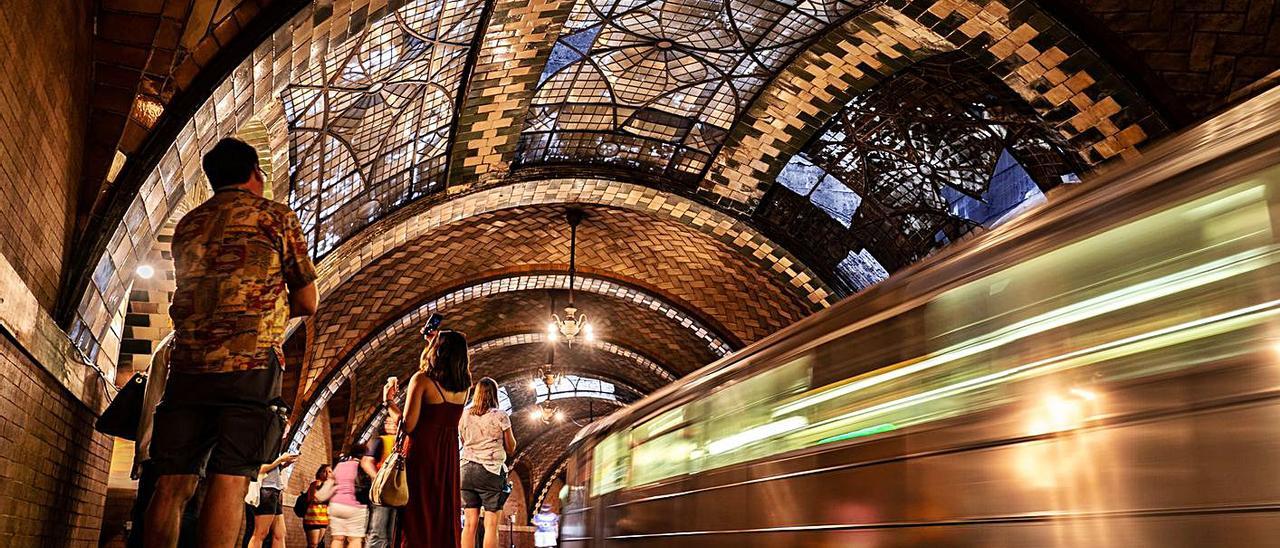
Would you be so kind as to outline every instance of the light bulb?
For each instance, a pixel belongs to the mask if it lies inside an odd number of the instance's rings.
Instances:
[[[544,416],[544,410],[540,407],[536,407],[538,408],[533,409],[531,413],[532,418],[536,420],[541,420]]]
[[[586,340],[591,341],[595,341],[595,336],[593,328],[591,324],[585,324],[583,327],[584,333]]]
[[[147,264],[143,264],[136,267],[136,272],[138,276],[144,279],[151,279],[154,275],[154,268]]]
[[[564,419],[564,415],[563,411],[561,411],[557,410],[554,415],[556,421],[561,423]]]

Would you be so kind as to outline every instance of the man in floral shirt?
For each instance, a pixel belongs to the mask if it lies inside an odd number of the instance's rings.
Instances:
[[[236,543],[243,510],[243,500],[250,480],[256,477],[260,465],[271,460],[281,434],[279,419],[270,402],[280,396],[280,373],[284,363],[281,345],[289,318],[314,314],[316,306],[315,273],[297,217],[287,206],[262,197],[263,182],[257,152],[245,142],[228,138],[217,143],[203,158],[203,167],[215,194],[183,217],[176,227],[172,247],[177,282],[170,313],[176,328],[166,389],[155,416],[151,453],[159,478],[146,520],[146,543],[148,547],[174,546],[181,510],[202,477],[207,477],[207,494],[200,521],[201,547],[231,547]]]

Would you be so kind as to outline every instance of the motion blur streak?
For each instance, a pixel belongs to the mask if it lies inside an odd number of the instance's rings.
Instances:
[[[570,447],[562,545],[569,548],[660,546],[665,548],[989,546],[1070,548],[1248,546],[1275,545],[1280,525],[1280,180],[1280,90],[1276,88],[1144,153],[1141,161],[1100,176],[1056,197],[1033,214],[957,244],[837,305],[685,378],[583,430]]]

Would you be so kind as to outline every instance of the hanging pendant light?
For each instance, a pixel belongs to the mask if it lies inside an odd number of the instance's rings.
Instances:
[[[571,231],[569,277],[569,303],[564,309],[563,316],[552,313],[552,320],[548,326],[548,336],[552,343],[561,339],[571,345],[578,340],[594,341],[595,337],[593,328],[588,321],[585,313],[580,313],[574,303],[576,275],[576,235],[577,227],[586,216],[583,211],[576,209],[571,209],[565,215]]]

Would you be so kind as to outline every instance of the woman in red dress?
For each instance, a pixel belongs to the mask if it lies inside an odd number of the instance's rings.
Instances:
[[[412,376],[408,385],[403,415],[403,429],[407,434],[407,448],[406,471],[409,499],[402,522],[403,548],[455,548],[460,546],[461,532],[460,516],[459,445],[458,425],[471,383],[471,376],[466,339],[461,333],[446,330],[433,334],[420,359],[420,370]],[[393,413],[401,413],[394,404],[395,388],[392,384],[384,396]]]

